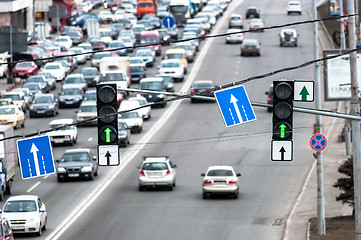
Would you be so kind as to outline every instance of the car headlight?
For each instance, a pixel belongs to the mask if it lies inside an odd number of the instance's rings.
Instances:
[[[158,94],[157,97],[162,98],[164,98],[164,94]]]
[[[58,167],[57,170],[57,172],[62,173],[66,172],[66,169],[63,167]]]
[[[83,168],[82,166],[81,172],[91,172],[92,171],[92,167],[90,166],[84,166]]]

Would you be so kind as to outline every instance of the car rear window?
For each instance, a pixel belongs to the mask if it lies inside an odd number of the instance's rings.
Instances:
[[[145,163],[143,166],[142,170],[167,170],[168,168],[167,164],[163,162],[153,162],[149,163]]]
[[[232,18],[231,16],[231,20],[241,20],[241,18],[237,16],[233,16]]]
[[[208,176],[233,176],[233,172],[230,170],[218,169],[216,170],[210,170],[207,175]]]

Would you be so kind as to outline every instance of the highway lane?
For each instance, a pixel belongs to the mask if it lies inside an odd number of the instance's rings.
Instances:
[[[296,129],[294,136],[295,158],[293,162],[274,162],[270,161],[271,115],[263,108],[256,108],[257,121],[232,128],[225,128],[216,104],[209,103],[190,104],[188,100],[183,100],[176,112],[158,134],[152,138],[152,144],[148,144],[89,208],[77,219],[71,225],[59,239],[68,239],[75,235],[80,239],[97,239],[105,236],[110,239],[163,239],[167,238],[180,239],[282,239],[286,219],[290,212],[313,160],[312,155],[307,143],[312,131],[312,119],[308,115],[296,114],[294,125]],[[311,26],[297,28],[300,33],[300,46],[296,48],[279,48],[278,43],[278,31],[246,34],[259,39],[262,43],[262,57],[248,58],[239,56],[239,45],[224,45],[224,39],[215,39],[195,79],[212,79],[218,84],[222,84],[287,66],[292,66],[312,59],[312,31]],[[137,170],[143,155],[164,155],[169,155],[178,166],[177,187],[173,192],[158,190],[141,192],[137,192]],[[206,200],[201,199],[201,180],[200,173],[204,172],[208,166],[214,164],[228,164],[234,166],[236,170],[242,173],[239,199],[235,200],[222,197]],[[283,77],[291,79],[312,79],[312,68],[307,68],[244,84],[252,100],[265,102],[266,96],[264,95],[273,79]],[[305,19],[306,16],[287,16],[280,6],[286,6],[287,1],[275,4],[271,2],[263,1],[259,4],[266,24]],[[236,10],[244,14],[245,6],[253,5],[251,1],[246,1]],[[226,25],[220,30],[225,33]]]

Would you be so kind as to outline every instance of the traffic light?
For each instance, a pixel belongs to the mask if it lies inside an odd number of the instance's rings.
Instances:
[[[116,113],[117,111],[117,97],[116,84],[99,84],[96,86],[97,92],[97,116],[100,117],[97,121],[98,137],[98,145],[116,145],[118,142],[118,117]]]
[[[294,89],[294,85],[293,81],[288,81],[283,80],[279,81],[274,81],[273,84],[273,133],[272,140],[292,140],[293,120],[293,103]]]

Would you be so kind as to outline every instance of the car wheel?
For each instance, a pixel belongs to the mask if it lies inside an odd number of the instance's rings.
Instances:
[[[195,99],[191,99],[191,103],[195,103]]]
[[[47,229],[46,227],[47,223],[47,219],[46,217],[44,225],[42,229],[44,231],[48,230]]]
[[[74,141],[73,138],[70,142],[70,146],[73,146],[74,145]]]
[[[203,199],[207,199],[208,198],[208,194],[207,193],[203,193]]]
[[[0,196],[0,201],[3,201],[4,199],[4,197],[5,193],[3,189],[1,189]]]
[[[54,110],[52,114],[52,117],[55,117],[56,115],[56,111]]]
[[[168,187],[169,191],[173,191],[173,185],[172,185]]]
[[[76,144],[77,140],[77,138],[74,138],[73,141],[74,144]]]
[[[143,187],[139,185],[138,188],[139,191],[143,191]]]
[[[57,177],[57,182],[63,182],[63,179],[59,177]]]
[[[94,173],[92,172],[89,177],[89,180],[92,181],[94,180]]]
[[[238,199],[238,194],[234,194],[233,197],[234,199]]]
[[[36,234],[37,236],[41,236],[42,234],[42,230],[41,226],[39,226],[39,230]]]
[[[98,176],[98,169],[94,174],[94,176]]]
[[[18,122],[16,122],[14,128],[14,129],[18,129]]]
[[[25,119],[21,125],[22,128],[26,127],[25,126]]]

